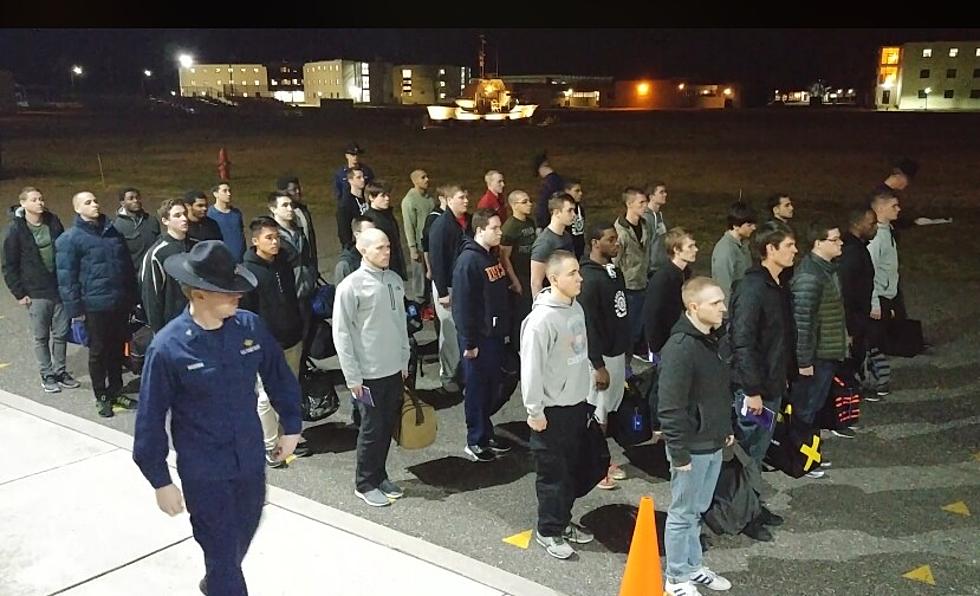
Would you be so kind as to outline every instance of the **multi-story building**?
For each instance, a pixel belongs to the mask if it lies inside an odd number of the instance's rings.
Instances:
[[[616,81],[612,92],[605,98],[607,106],[612,107],[651,109],[711,109],[736,108],[741,106],[741,94],[739,86],[734,83],[695,83],[678,79],[661,79],[657,80],[628,80]]]
[[[392,70],[392,83],[397,102],[404,105],[418,105],[447,104],[459,97],[470,78],[470,67],[455,65],[417,65],[395,65]]]
[[[271,97],[266,66],[261,64],[195,64],[187,67],[179,66],[179,75],[180,95],[188,97],[198,96],[221,97]]]
[[[270,91],[275,99],[286,103],[297,104],[305,103],[305,95],[303,79],[304,74],[303,67],[285,62],[268,65]]]
[[[391,72],[391,64],[382,62],[365,62],[336,59],[305,63],[303,67],[303,81],[306,103],[319,106],[323,100],[351,100],[356,104],[382,105],[394,103],[393,86]]]
[[[874,101],[877,110],[980,110],[980,41],[936,41],[932,42],[912,42],[895,46],[883,46],[878,53],[877,77]]]

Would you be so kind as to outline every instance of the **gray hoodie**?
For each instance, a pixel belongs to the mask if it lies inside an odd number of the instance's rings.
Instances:
[[[545,288],[535,298],[531,312],[522,323],[520,339],[522,365],[521,390],[525,407],[530,417],[540,417],[546,407],[575,405],[586,400],[591,384],[588,356],[587,335],[583,308],[575,301],[567,305],[552,296],[551,288]]]
[[[349,387],[363,384],[364,379],[378,379],[390,376],[400,371],[407,370],[410,353],[404,297],[404,284],[399,275],[388,269],[382,270],[373,267],[365,259],[358,269],[343,279],[337,287],[332,318],[332,334],[341,367]]]

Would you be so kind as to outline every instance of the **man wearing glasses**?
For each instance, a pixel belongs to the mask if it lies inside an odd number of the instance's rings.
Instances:
[[[512,320],[511,345],[516,348],[518,342],[520,327],[523,320],[531,310],[532,299],[530,287],[530,255],[536,236],[534,223],[530,217],[533,207],[530,197],[525,191],[515,190],[509,194],[508,199],[512,217],[507,218],[502,228],[502,239],[500,245],[500,259],[510,281],[509,287],[511,300]]]
[[[792,390],[793,411],[805,422],[811,425],[827,398],[836,369],[847,355],[847,339],[844,308],[837,268],[833,260],[841,255],[843,242],[839,228],[817,222],[810,227],[809,234],[811,252],[802,259],[795,272],[791,283],[794,319],[797,329],[796,353],[799,376]]]

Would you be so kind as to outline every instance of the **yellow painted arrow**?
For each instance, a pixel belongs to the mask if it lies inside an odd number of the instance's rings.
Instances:
[[[511,536],[503,538],[503,542],[524,549],[528,548],[531,538],[533,530],[528,530]]]
[[[947,505],[942,507],[941,509],[948,512],[964,516],[970,516],[971,513],[968,507],[964,501],[959,501]]]
[[[929,565],[923,565],[904,574],[902,577],[935,586],[936,584]]]

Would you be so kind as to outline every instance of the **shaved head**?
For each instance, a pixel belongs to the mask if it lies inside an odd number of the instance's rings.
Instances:
[[[387,236],[382,230],[375,228],[369,228],[365,229],[362,229],[357,239],[356,247],[359,252],[364,253],[364,251],[371,247],[388,240]]]
[[[83,205],[86,200],[95,199],[94,194],[88,191],[82,191],[75,194],[72,198],[72,204],[75,211],[77,211],[80,206]]]

